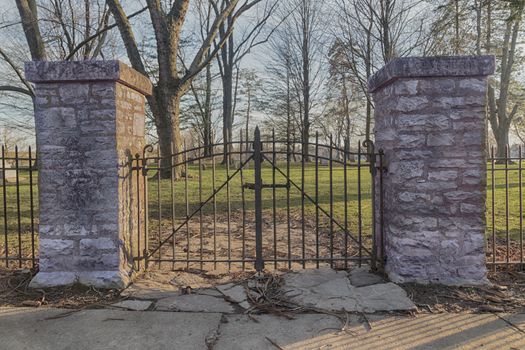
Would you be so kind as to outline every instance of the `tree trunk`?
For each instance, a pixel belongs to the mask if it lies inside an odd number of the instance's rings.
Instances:
[[[303,87],[303,100],[304,104],[303,117],[302,144],[302,156],[307,163],[309,160],[309,147],[308,147],[310,131],[310,91],[311,93],[310,84],[310,52],[309,39],[310,33],[309,24],[310,9],[307,7],[306,2],[303,2],[303,11],[305,12],[303,15],[303,32],[302,53]]]
[[[246,153],[249,153],[250,149],[249,138],[249,131],[250,113],[250,95],[248,98],[248,105],[246,118],[245,129],[245,143],[246,141],[245,147]],[[239,147],[242,148],[242,145]]]
[[[223,68],[224,70],[222,79],[223,83],[223,151],[223,159],[222,164],[226,164],[229,159],[231,163],[230,153],[231,149],[233,121],[233,76],[231,67],[228,65],[224,65]]]
[[[370,21],[366,35],[366,47],[365,58],[366,80],[370,79],[372,68],[372,32],[373,22],[371,19]],[[372,110],[371,98],[367,91],[365,93],[367,98],[366,105],[366,115],[365,136],[366,140],[370,140],[371,134]],[[369,4],[370,18],[374,17],[374,11],[370,2]],[[369,158],[368,149],[367,150],[367,158]]]
[[[171,143],[173,152],[172,161],[176,164],[172,164],[172,170],[174,173],[174,178],[177,179],[181,177],[182,171],[182,166],[180,166],[183,159],[183,152],[185,152],[185,149],[183,149],[181,132],[180,131],[180,94],[177,92],[170,96],[170,98],[168,101],[168,115],[171,116]]]
[[[41,61],[46,60],[47,57],[44,42],[41,35],[39,25],[37,13],[37,5],[35,0],[17,0],[16,3],[20,16],[25,35],[30,51],[32,60],[37,61]]]
[[[500,125],[500,126],[497,131],[498,132],[494,132],[494,136],[496,140],[497,148],[496,157],[501,158],[505,158],[506,156],[506,151],[507,147],[509,144],[509,126],[504,125]],[[505,161],[503,160],[498,160],[497,163],[505,163]]]
[[[180,164],[183,158],[182,155],[183,149],[179,124],[180,112],[180,94],[177,89],[165,89],[158,87],[154,89],[154,94],[152,98],[155,106],[152,110],[154,116],[159,142],[159,146],[162,160],[161,161],[161,178],[166,179],[171,177],[171,171],[175,170],[173,175],[175,179],[180,178],[182,168]]]
[[[477,55],[481,55],[481,46],[482,32],[481,25],[482,17],[483,1],[481,0],[475,0],[474,5],[476,9],[476,53]]]
[[[455,40],[454,51],[455,55],[459,55],[460,47],[460,43],[459,24],[459,0],[455,0],[455,11],[454,15],[455,19]]]
[[[248,101],[247,101],[246,120],[245,126],[246,140],[246,152],[249,152],[249,142],[248,144],[249,137],[248,139],[249,133],[249,127],[251,108],[251,91],[252,90],[248,89],[247,97]],[[242,145],[239,147],[242,148]]]
[[[212,79],[211,72],[211,67],[209,64],[206,68],[206,93],[204,111],[203,139],[204,145],[204,155],[208,157],[213,154],[213,143],[212,126],[211,103],[211,92]]]

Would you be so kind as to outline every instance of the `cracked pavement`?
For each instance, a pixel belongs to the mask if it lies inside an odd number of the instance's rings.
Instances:
[[[299,314],[291,320],[271,315],[250,316],[238,314],[171,312],[152,311],[86,310],[73,311],[60,309],[0,308],[0,349],[78,350],[129,349],[225,350],[276,349],[296,350],[301,349],[476,349],[525,349],[525,314],[423,314],[416,317],[402,316],[367,315],[366,319],[361,315],[351,314],[343,330],[340,320],[333,316],[322,314]]]
[[[281,276],[284,284],[281,288],[290,301],[305,307],[331,311],[364,312],[370,313],[388,311],[410,311],[416,308],[403,289],[395,284],[385,281],[381,277],[371,273],[365,268],[361,268],[350,271],[338,271],[327,268],[294,271],[285,273]],[[176,278],[180,288],[175,288],[173,284],[164,285],[136,283],[122,293],[128,300],[113,305],[129,310],[140,311],[147,310],[185,312],[215,312],[231,314],[238,313],[243,313],[251,308],[244,286],[254,280],[242,280],[235,283],[230,282],[213,286],[195,282],[196,276],[185,277],[181,274]],[[149,306],[145,308],[145,301],[150,302]],[[194,289],[191,285],[192,281],[194,286],[201,287]]]
[[[122,293],[128,298],[105,309],[91,310],[70,310],[47,308],[0,308],[0,349],[40,349],[44,350],[87,349],[198,349],[213,350],[270,349],[475,349],[525,349],[525,314],[488,314],[454,313],[408,315],[407,311],[416,308],[403,289],[362,268],[348,272],[325,269],[289,272],[282,275],[282,289],[290,300],[308,310],[319,311],[294,314],[292,319],[273,315],[250,313],[250,306],[244,286],[255,282],[251,279],[231,282],[225,280],[214,286],[194,274],[179,274],[167,284],[138,282]],[[336,316],[333,311],[346,311],[346,320]],[[405,311],[405,317],[392,312],[400,310]]]

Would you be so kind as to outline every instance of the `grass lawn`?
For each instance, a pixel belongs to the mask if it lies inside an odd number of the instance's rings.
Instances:
[[[505,172],[505,165],[495,165],[493,175],[492,172],[492,165],[488,164],[487,185],[487,235],[492,235],[493,227],[497,237],[506,237],[508,227],[509,236],[513,240],[519,240],[521,231],[525,229],[525,220],[521,225],[520,205],[520,201],[525,211],[525,204],[520,197],[520,186],[525,197],[525,171],[523,171],[521,186],[520,185],[520,173],[518,164],[509,165],[509,170]],[[494,198],[494,227],[492,223],[492,201]],[[494,178],[494,184],[492,184],[492,178]],[[508,221],[506,213],[508,210]]]
[[[332,175],[333,189],[330,194],[330,171],[327,165],[320,166],[318,174],[319,184],[317,189],[319,206],[328,213],[332,212],[337,221],[343,225],[346,217],[350,232],[357,233],[359,226],[359,213],[361,213],[361,226],[363,235],[371,235],[371,178],[368,167],[364,166],[359,170],[353,162],[347,169],[347,212],[345,216],[345,192],[343,168],[334,164]],[[508,230],[511,240],[520,241],[520,197],[519,172],[517,164],[512,164],[506,173],[503,165],[497,165],[494,177],[494,200],[495,206],[494,217],[496,237],[505,238]],[[188,209],[190,214],[199,207],[199,203],[208,199],[214,191],[213,169],[209,163],[204,170],[199,171],[198,164],[188,165],[188,180],[176,181],[173,187],[174,192],[176,221],[180,222],[186,215],[186,191],[188,199]],[[228,195],[230,199],[230,212],[242,210],[244,193],[244,208],[249,212],[254,210],[254,191],[249,189],[242,190],[241,183],[253,183],[254,179],[253,164],[249,167],[238,174],[230,181],[229,188],[225,187],[216,195],[215,202],[217,213],[222,215],[228,211]],[[172,209],[171,204],[171,180],[161,180],[158,187],[155,171],[151,171],[148,183],[151,225],[158,224],[159,208],[162,221],[170,221]],[[21,172],[21,184],[19,188],[20,204],[20,227],[23,255],[29,256],[31,239],[30,196],[29,175]],[[17,190],[12,182],[6,186],[7,199],[7,232],[10,255],[17,256],[19,249],[18,239]],[[316,197],[316,172],[313,164],[307,164],[304,173],[304,190],[314,201]],[[487,236],[492,236],[492,184],[491,163],[489,166],[487,185]],[[300,218],[302,198],[299,190],[292,185],[290,189],[290,204],[291,214]],[[287,188],[276,188],[275,193],[276,212],[280,215],[286,215],[287,201]],[[0,256],[5,256],[3,194],[0,190],[0,250]],[[271,214],[273,203],[273,190],[268,188],[263,190],[263,210]],[[290,170],[290,178],[298,187],[302,187],[302,173],[300,164],[293,164]],[[219,188],[227,179],[227,171],[224,166],[217,165],[215,171],[215,188]],[[270,165],[265,161],[263,168],[263,183],[272,184],[274,174]],[[316,206],[306,197],[304,201],[305,216],[310,218],[315,217]],[[38,210],[37,189],[34,185],[35,224],[39,223],[37,217]],[[203,208],[203,215],[211,215],[213,211],[213,200]],[[275,183],[280,184],[286,183],[285,177],[276,170],[275,175]],[[286,174],[286,163],[279,163],[279,168]],[[32,180],[37,184],[37,173]],[[236,171],[232,168],[228,174],[232,174]],[[509,214],[507,223],[506,214],[507,209]],[[508,197],[508,207],[505,205]],[[361,202],[357,201],[361,195]],[[360,176],[360,187],[358,180]]]
[[[321,211],[332,212],[337,221],[343,224],[346,216],[351,231],[357,232],[359,212],[361,211],[363,232],[368,232],[371,228],[371,177],[368,167],[364,166],[359,170],[356,166],[347,167],[347,185],[346,189],[347,207],[347,213],[345,217],[345,192],[343,167],[334,165],[332,171],[332,193],[330,193],[330,170],[328,166],[319,166],[318,174],[319,184],[317,190],[315,186],[316,173],[314,164],[305,165],[304,178],[304,192],[311,198],[305,197],[304,202],[305,216],[315,216],[316,210],[315,202],[317,196],[320,209],[320,217],[324,216]],[[176,218],[182,218],[186,216],[185,198],[187,192],[190,214],[199,208],[199,203],[211,197],[214,188],[212,167],[208,166],[200,172],[198,165],[192,165],[188,167],[189,180],[176,181],[174,185]],[[244,206],[246,211],[254,211],[254,191],[250,189],[242,189],[241,183],[254,183],[254,169],[250,167],[238,173],[231,179],[230,183],[219,191],[215,199],[217,213],[226,213],[228,209],[228,196],[231,212],[242,210],[244,197]],[[171,218],[171,180],[161,180],[159,187],[156,177],[149,179],[149,190],[150,216],[153,220],[158,218],[158,205],[160,197],[162,219]],[[301,215],[302,209],[302,173],[301,166],[296,164],[290,168],[290,178],[292,182],[289,193],[290,197],[290,210],[295,215]],[[287,188],[275,188],[275,205],[277,214],[285,214],[287,207]],[[226,182],[227,174],[233,175],[235,169],[229,171],[223,166],[217,166],[215,172],[215,190]],[[270,213],[273,211],[274,191],[270,188],[264,188],[263,193],[263,210]],[[269,164],[264,164],[262,170],[263,184],[272,184],[274,174],[272,168]],[[275,174],[275,184],[286,184],[286,177],[276,169]],[[212,215],[214,206],[213,200],[203,207],[203,215]],[[285,163],[279,163],[278,167],[285,175],[287,171]],[[358,200],[361,196],[361,208]]]

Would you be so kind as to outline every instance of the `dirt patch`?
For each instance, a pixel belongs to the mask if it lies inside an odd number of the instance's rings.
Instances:
[[[495,262],[500,264],[508,261],[511,262],[519,262],[525,260],[525,251],[522,250],[522,245],[519,240],[515,240],[510,237],[508,241],[506,238],[496,238],[495,245],[493,244],[494,240],[490,236],[487,240],[486,253],[487,263],[491,263]]]
[[[229,217],[224,214],[208,215],[192,220],[186,224],[178,223],[174,228],[180,227],[173,236],[173,224],[165,219],[160,222],[150,220],[149,241],[150,250],[154,252],[149,260],[151,264],[164,269],[188,269],[213,270],[226,268],[232,271],[251,270],[255,259],[255,220],[253,212],[232,212]],[[345,268],[345,259],[356,261],[360,259],[366,260],[370,253],[372,242],[368,231],[361,230],[361,237],[358,230],[350,226],[348,235],[340,228],[345,226],[344,220],[331,222],[321,214],[317,219],[315,215],[305,216],[292,212],[289,221],[287,215],[277,213],[275,217],[266,211],[263,215],[263,254],[267,267],[276,269],[287,268],[298,268],[307,267],[329,266],[332,260],[334,268]]]
[[[126,298],[151,299],[158,299],[164,297],[162,295],[186,293],[190,294],[193,290],[211,288],[217,285],[229,283],[231,282],[236,283],[247,279],[253,276],[253,272],[224,272],[215,271],[209,272],[197,270],[190,270],[172,271],[153,269],[143,273],[135,279],[132,285],[131,285],[120,294]]]
[[[30,289],[28,285],[35,273],[35,270],[0,270],[0,306],[26,306],[30,307],[49,306],[61,308],[71,309],[92,308],[105,307],[122,299],[120,295],[120,291],[112,289],[108,290],[100,289],[78,285],[73,285],[65,287],[61,287],[41,289]]]
[[[409,296],[418,307],[420,312],[425,313],[460,312],[501,312],[514,313],[525,312],[525,273],[521,272],[508,272],[498,271],[489,273],[489,278],[494,285],[493,287],[454,287],[439,285],[421,285],[409,283],[400,285],[407,291]]]

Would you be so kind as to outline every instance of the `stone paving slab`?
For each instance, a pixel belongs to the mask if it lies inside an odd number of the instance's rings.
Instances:
[[[518,329],[524,332],[524,337],[525,335],[525,313],[521,313],[523,314],[504,314],[500,315],[501,318],[506,321],[511,323]]]
[[[231,283],[229,284],[216,286],[217,290],[219,291],[226,297],[232,301],[236,303],[242,303],[246,301],[247,300],[247,296],[245,291],[244,286]]]
[[[383,283],[357,288],[353,290],[358,306],[356,311],[371,313],[378,311],[389,311],[412,310],[416,308],[415,304],[408,297],[406,291],[394,283]]]
[[[292,321],[285,318],[269,315],[253,316],[258,321],[256,322],[243,315],[235,315],[227,316],[227,322],[220,325],[218,340],[212,350],[274,350],[279,348],[271,342],[273,342],[279,346],[283,346],[288,344],[292,344],[310,339],[320,335],[327,334],[341,328],[341,323],[336,317],[317,314],[302,314],[296,316]]]
[[[378,311],[397,311],[412,310],[416,308],[403,289],[394,283],[383,283],[368,285],[364,287],[357,287],[352,285],[347,273],[343,271],[336,271],[328,269],[308,270],[297,273],[289,273],[284,275],[284,289],[291,300],[301,305],[321,309],[334,311],[365,312],[372,313]],[[367,277],[367,281],[371,283],[372,277]]]
[[[349,272],[335,270],[328,268],[298,270],[282,274],[284,284],[282,287],[289,299],[301,305],[325,310],[373,313],[379,311],[400,311],[416,309],[404,290],[394,283],[386,283],[380,276],[370,273],[368,268],[363,267]],[[233,283],[220,284],[213,287],[201,276],[193,276],[187,272],[175,275],[166,274],[160,275],[161,281],[155,280],[142,280],[123,291],[122,295],[130,299],[147,300],[157,300],[156,310],[169,311],[198,312],[214,312],[233,313],[238,306],[244,309],[250,309],[244,285]],[[253,279],[247,280],[248,285],[256,283]],[[182,295],[187,290],[191,293]]]
[[[212,296],[217,297],[223,297],[223,295],[221,292],[214,288],[203,288],[205,289],[200,289],[192,290],[192,292],[196,294]]]
[[[176,296],[180,294],[180,288],[169,284],[153,283],[146,283],[141,281],[141,282],[132,284],[121,292],[121,296],[129,298],[144,300],[154,300],[171,296]]]
[[[186,294],[162,299],[158,300],[155,307],[155,310],[162,311],[171,311],[194,312],[228,313],[232,313],[235,312],[233,305],[225,300],[221,297],[216,297],[208,295],[194,294]]]
[[[153,303],[152,301],[142,300],[126,300],[113,304],[112,305],[112,306],[124,309],[135,311],[144,311],[148,309]]]
[[[504,315],[500,319],[497,315],[485,314],[462,314],[430,314],[413,317],[392,317],[377,315],[368,315],[368,323],[356,315],[351,315],[348,320],[348,328],[341,332],[341,321],[332,316],[320,315],[301,315],[293,320],[287,320],[273,316],[256,316],[257,322],[252,321],[243,316],[227,316],[228,323],[221,324],[218,340],[214,349],[225,350],[250,349],[273,349],[280,348],[289,350],[349,349],[354,350],[400,350],[471,349],[506,350],[525,349],[525,334],[505,322],[502,318],[515,319],[518,327],[525,325],[525,315]]]
[[[386,282],[385,279],[378,275],[371,273],[369,267],[359,267],[361,268],[356,268],[350,271],[349,274],[350,283],[356,287],[363,287],[367,286]]]
[[[207,349],[206,340],[214,337],[221,320],[221,314],[201,313],[176,313],[106,310],[88,310],[76,312],[68,316],[55,319],[49,319],[72,311],[56,309],[0,308],[0,349],[72,350],[143,349],[170,350],[174,349],[187,350],[200,350]]]

